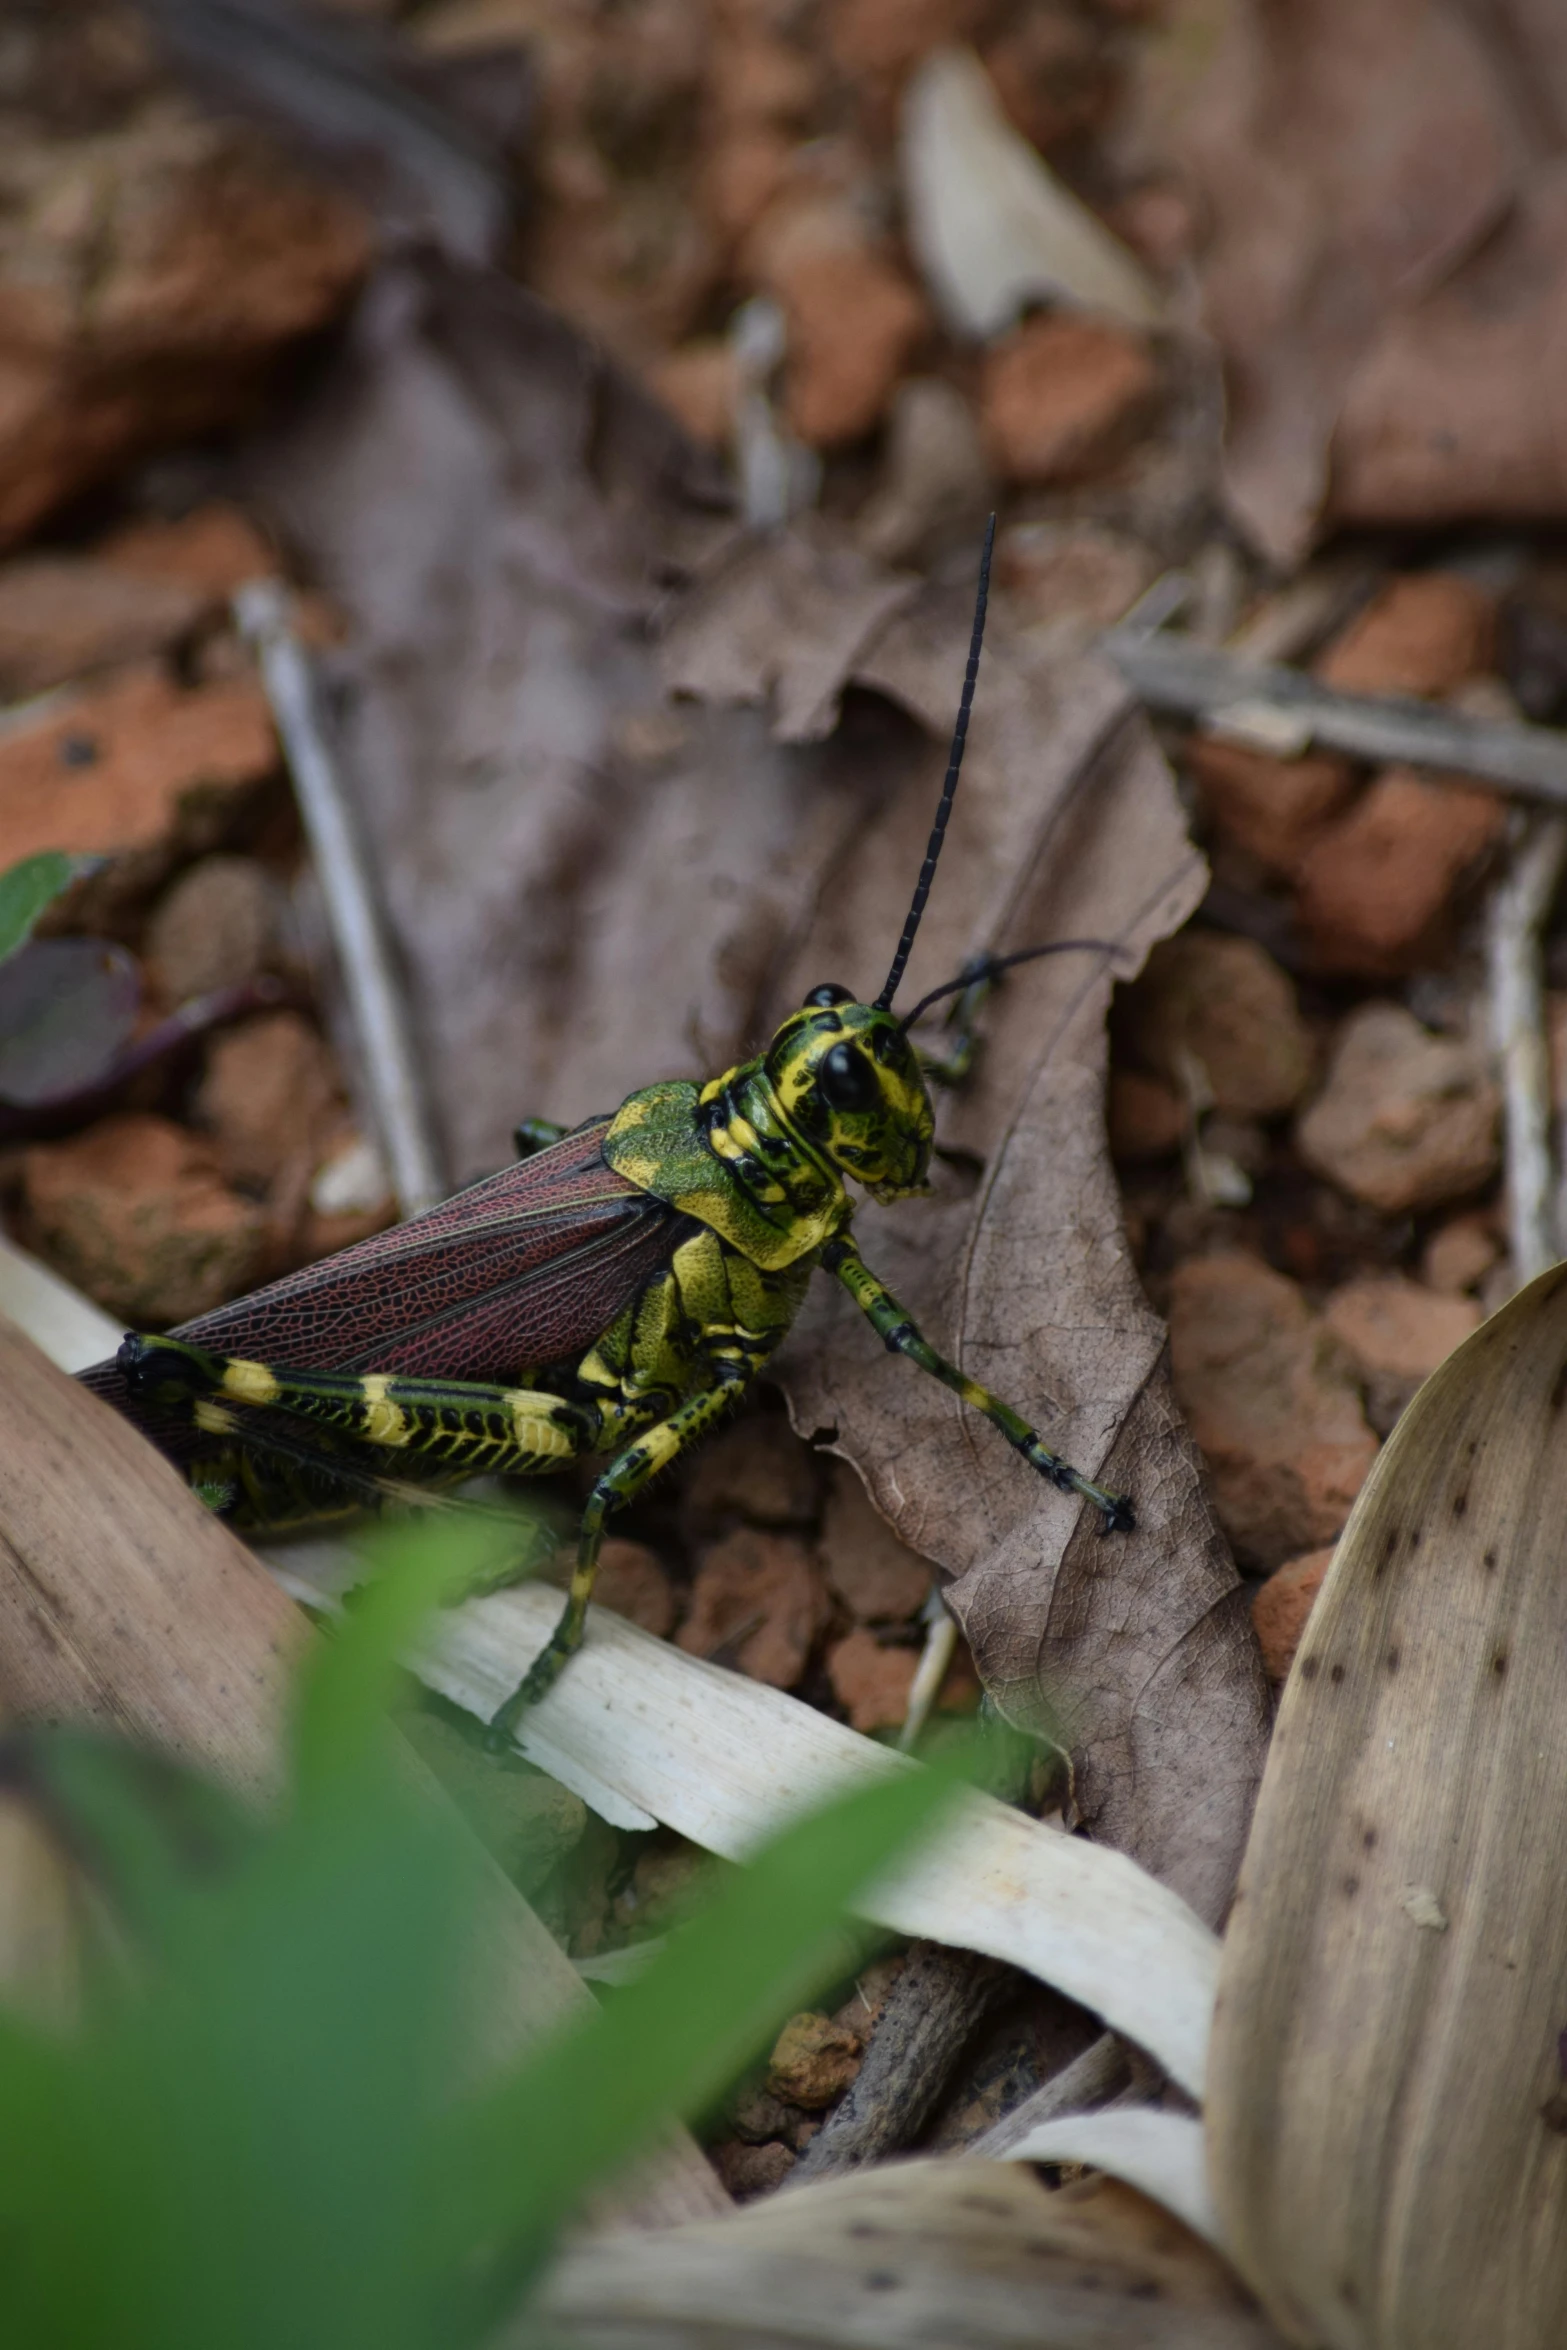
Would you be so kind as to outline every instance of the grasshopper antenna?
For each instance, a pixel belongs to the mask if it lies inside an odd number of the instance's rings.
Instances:
[[[876,1009],[889,1010],[905,970],[934,876],[961,769],[984,632],[996,518],[993,512],[988,519],[983,547],[970,647],[946,776],[929,841],[901,937],[886,982],[874,1001]]]
[[[979,983],[993,981],[1003,972],[1019,964],[1051,954],[1069,952],[1099,953],[1113,958],[1122,950],[1113,942],[1089,939],[1057,941],[1002,955],[984,954],[975,957],[957,977],[930,991],[899,1021],[900,1031],[905,1034],[933,1004]]]

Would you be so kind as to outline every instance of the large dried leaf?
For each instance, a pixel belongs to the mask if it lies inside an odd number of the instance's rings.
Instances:
[[[1279,2339],[1207,2246],[1141,2196],[1102,2178],[1051,2193],[1024,2166],[951,2159],[906,2163],[834,2178],[770,2200],[723,2221],[673,2230],[657,2239],[599,2238],[567,2253],[541,2289],[539,2312],[551,2340],[583,2350],[671,2350],[678,2344],[722,2343],[732,2350],[783,2350],[783,2345],[841,2345],[843,2350],[903,2350],[920,2343],[948,2350],[1278,2350]]]
[[[754,1046],[810,986],[828,977],[873,992],[890,956],[927,834],[967,645],[970,587],[920,588],[820,533],[724,544],[693,503],[672,431],[540,306],[501,284],[412,264],[380,280],[312,411],[271,455],[266,474],[322,579],[353,617],[343,731],[413,988],[454,1175],[497,1164],[520,1115],[586,1116],[656,1077],[711,1073]],[[1263,1746],[1267,1699],[1242,1601],[1167,1390],[1160,1331],[1129,1265],[1102,1129],[1106,961],[1072,956],[1021,975],[1000,1004],[979,1085],[945,1120],[945,1140],[987,1162],[982,1182],[948,1174],[939,1198],[863,1222],[870,1253],[921,1316],[1072,1457],[1133,1491],[1144,1530],[1108,1542],[937,1388],[883,1357],[866,1330],[824,1293],[789,1358],[798,1421],[832,1430],[902,1534],[962,1579],[955,1595],[987,1678],[1016,1715],[1068,1708],[1082,1745],[1077,1794],[1086,1818],[1217,1919],[1233,1881]],[[1123,689],[1093,666],[1031,664],[998,623],[988,644],[968,770],[909,990],[946,978],[975,948],[1089,933],[1118,943],[1121,974],[1189,912],[1204,884],[1166,769]],[[704,576],[672,609],[657,575],[684,548]],[[650,637],[655,615],[664,623],[668,701]]]
[[[1228,407],[1226,478],[1233,507],[1250,534],[1278,562],[1297,560],[1312,535],[1327,490],[1330,446],[1340,407],[1354,374],[1390,321],[1446,276],[1502,218],[1526,171],[1528,148],[1509,88],[1511,62],[1497,12],[1470,11],[1457,0],[1311,0],[1284,9],[1240,0],[1189,127],[1187,145],[1211,227],[1203,264],[1205,314],[1225,356]]]
[[[992,1007],[978,1080],[943,1111],[940,1140],[983,1165],[978,1177],[947,1167],[933,1202],[861,1213],[861,1245],[931,1338],[1037,1422],[1051,1447],[1135,1500],[1137,1532],[1108,1538],[1075,1500],[1052,1492],[946,1391],[875,1350],[848,1300],[819,1287],[783,1360],[797,1425],[832,1433],[904,1539],[957,1575],[948,1595],[993,1695],[1022,1724],[1066,1723],[1077,1759],[1075,1801],[1094,1832],[1134,1854],[1214,1921],[1228,1901],[1266,1738],[1267,1704],[1242,1596],[1169,1390],[1162,1327],[1147,1305],[1127,1250],[1102,1120],[1109,973],[1104,957],[1067,955],[1020,972]],[[1114,942],[1122,976],[1191,909],[1204,883],[1163,761],[1108,675],[1085,663],[1041,667],[1001,630],[988,645],[964,784],[940,880],[910,969],[910,994],[953,974],[976,949],[1080,936]],[[890,621],[853,674],[921,719],[931,735],[916,789],[903,789],[879,829],[876,851],[846,861],[827,880],[812,928],[789,964],[785,1001],[822,976],[874,986],[882,942],[895,937],[961,668],[964,600],[934,591]]]
[[[1215,2196],[1234,2256],[1292,2338],[1338,2350],[1523,2350],[1560,2339],[1567,2292],[1566,1882],[1559,1827],[1567,1807],[1567,1732],[1561,1696],[1567,1613],[1561,1530],[1567,1515],[1567,1266],[1536,1280],[1452,1355],[1411,1404],[1377,1462],[1341,1541],[1286,1689],[1223,1959],[1209,2110]]]

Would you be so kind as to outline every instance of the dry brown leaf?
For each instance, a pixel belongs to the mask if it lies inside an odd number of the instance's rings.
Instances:
[[[1398,316],[1444,280],[1500,221],[1527,178],[1531,147],[1513,100],[1517,63],[1503,11],[1470,11],[1457,0],[1317,0],[1285,9],[1239,0],[1183,140],[1212,227],[1203,265],[1205,315],[1225,357],[1228,406],[1226,469],[1229,497],[1246,530],[1276,562],[1295,562],[1310,541],[1326,496],[1333,428],[1351,382],[1384,333],[1399,334]],[[1561,24],[1541,19],[1533,46],[1561,51]],[[1514,376],[1509,389],[1532,401],[1542,398],[1538,383]]]
[[[666,699],[649,640],[655,562],[694,533],[668,434],[562,328],[519,295],[430,267],[382,281],[312,415],[273,454],[269,470],[323,583],[354,618],[344,745],[370,816],[456,1174],[497,1164],[519,1116],[584,1117],[657,1077],[712,1073],[755,1046],[809,987],[829,977],[873,992],[890,960],[929,827],[967,647],[971,588],[922,589],[819,531],[706,548],[704,580],[665,616]],[[1145,1530],[1109,1542],[932,1384],[883,1358],[863,1327],[821,1297],[788,1360],[799,1425],[832,1428],[904,1539],[964,1577],[956,1595],[986,1676],[1018,1715],[1071,1705],[1084,1816],[1216,1920],[1229,1896],[1264,1742],[1267,1698],[1244,1606],[1167,1391],[1162,1339],[1127,1257],[1102,1128],[1104,961],[1072,956],[1022,974],[1000,1002],[979,1084],[945,1119],[946,1140],[989,1161],[983,1184],[948,1174],[937,1199],[863,1221],[870,1255],[930,1325],[1079,1464],[1133,1490]],[[1122,687],[1089,664],[1033,665],[998,624],[988,644],[964,787],[906,995],[950,975],[975,948],[1089,933],[1121,943],[1123,973],[1190,911],[1204,884],[1167,771]]]
[[[1466,518],[1533,520],[1567,514],[1567,422],[1558,356],[1567,327],[1567,158],[1558,157],[1535,170],[1504,227],[1442,285],[1409,309],[1395,311],[1368,350],[1347,386],[1333,441],[1329,513],[1344,522],[1432,524]],[[1556,52],[1567,62],[1567,31],[1559,23],[1553,36]]]
[[[1052,2193],[1023,2165],[952,2159],[885,2166],[808,2185],[726,2219],[643,2238],[599,2238],[571,2250],[547,2280],[538,2304],[551,2339],[579,2350],[665,2350],[702,2340],[750,2350],[809,2344],[867,2350],[906,2350],[910,2343],[942,2344],[944,2350],[1192,2350],[1279,2350],[1279,2339],[1212,2252],[1171,2216],[1129,2189],[1099,2177]]]
[[[1292,2340],[1348,2350],[1527,2350],[1560,2339],[1567,2293],[1567,2015],[1562,1976],[1567,1900],[1557,1829],[1567,1803],[1567,1745],[1561,1687],[1567,1625],[1560,1531],[1567,1508],[1567,1267],[1555,1267],[1521,1293],[1453,1353],[1407,1408],[1355,1507],[1289,1677],[1224,1953],[1207,2104],[1214,2195],[1237,2261]]]
[[[854,1310],[820,1286],[783,1360],[798,1426],[831,1429],[901,1537],[957,1574],[949,1595],[989,1689],[1015,1720],[1064,1726],[1076,1755],[1075,1802],[1093,1831],[1134,1855],[1216,1923],[1229,1898],[1266,1737],[1268,1707],[1243,1599],[1169,1390],[1162,1327],[1146,1304],[1126,1247],[1102,1121],[1109,977],[1100,958],[1072,955],[1021,972],[992,1006],[978,1080],[942,1111],[941,1141],[983,1163],[982,1175],[943,1170],[934,1202],[859,1216],[865,1253],[934,1340],[1039,1424],[1052,1448],[1135,1499],[1138,1531],[1107,1539],[1075,1500],[1051,1492],[945,1391],[872,1351]],[[1000,630],[988,646],[950,848],[907,981],[911,996],[955,972],[976,949],[1084,936],[1115,942],[1123,975],[1188,913],[1204,885],[1163,760],[1109,678],[1087,663],[1040,666]],[[962,658],[962,599],[932,592],[889,624],[854,674],[921,718],[931,735],[921,784],[890,809],[876,849],[830,876],[810,935],[793,956],[787,1001],[822,976],[874,985],[883,941],[895,935]]]

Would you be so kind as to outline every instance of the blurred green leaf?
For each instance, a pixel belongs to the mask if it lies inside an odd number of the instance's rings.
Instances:
[[[68,2037],[0,2015],[0,2342],[47,2350],[459,2350],[486,2337],[587,2192],[627,2164],[665,2121],[706,2108],[831,1965],[831,1931],[858,1887],[890,1866],[951,1791],[952,1778],[912,1764],[790,1829],[750,1864],[611,2008],[559,2036],[487,2093],[460,2093],[472,2052],[464,2010],[483,1859],[466,1829],[418,1791],[385,1730],[384,1705],[428,1609],[528,1529],[445,1516],[395,1530],[378,1545],[383,1571],[305,1667],[294,1712],[294,1797],[264,1821],[171,1763],[115,1753],[97,1738],[41,1731],[9,1745],[8,1791],[37,1802],[126,1926],[87,1975],[85,2014]]]
[[[376,1752],[388,1710],[404,1673],[401,1663],[423,1623],[440,1608],[497,1583],[504,1562],[525,1565],[537,1546],[534,1516],[524,1509],[466,1510],[452,1507],[374,1529],[361,1544],[368,1577],[349,1594],[342,1628],[328,1633],[305,1660],[296,1686],[292,1736],[293,1782],[297,1798],[307,1802]]]
[[[24,859],[0,873],[0,963],[15,953],[29,938],[40,915],[82,875],[95,869],[102,860],[56,851],[43,851]]]
[[[534,2270],[589,2186],[637,2154],[663,2121],[701,2116],[776,2031],[782,2017],[842,1965],[842,1939],[834,1934],[855,1894],[890,1866],[954,1795],[964,1774],[911,1763],[884,1781],[858,1790],[787,1828],[729,1881],[704,1912],[675,1935],[669,1948],[609,2007],[546,2047],[457,2132],[450,2165],[443,2165],[453,2234],[512,2232],[502,2271],[509,2292]]]

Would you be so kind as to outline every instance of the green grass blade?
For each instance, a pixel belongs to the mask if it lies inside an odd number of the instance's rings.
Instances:
[[[22,860],[0,873],[0,961],[6,960],[26,942],[42,912],[82,874],[94,869],[102,860],[70,855],[60,851],[43,851]]]

